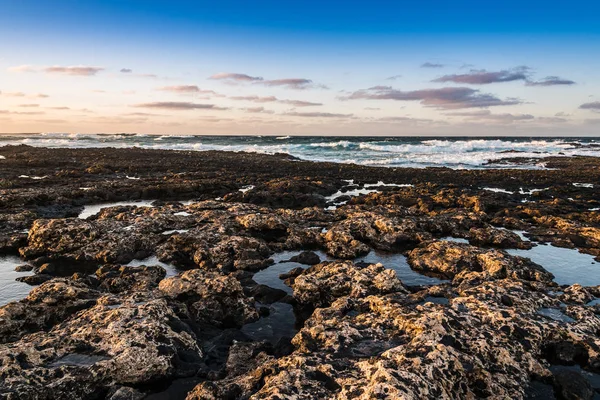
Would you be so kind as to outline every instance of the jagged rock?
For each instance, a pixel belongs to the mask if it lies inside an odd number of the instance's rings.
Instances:
[[[304,269],[305,268],[300,267],[296,267],[285,273],[279,275],[279,279],[284,280],[291,278],[295,278],[296,277],[303,273]]]
[[[287,295],[287,294],[284,290],[272,288],[268,286],[260,284],[257,284],[245,290],[247,295],[253,297],[257,301],[263,304],[271,304],[275,302],[279,301]]]
[[[30,399],[81,398],[98,396],[114,384],[127,385],[138,385],[151,383],[157,380],[193,375],[199,367],[203,353],[199,347],[191,330],[183,330],[177,317],[164,300],[151,300],[140,304],[128,303],[112,308],[99,304],[80,313],[70,319],[55,326],[47,332],[39,332],[0,347],[0,393],[10,391],[15,398]]]
[[[594,396],[594,391],[588,380],[584,378],[581,374],[575,371],[565,370],[560,370],[554,373],[554,384],[557,392],[561,399],[568,400],[591,400]]]
[[[595,288],[587,288],[582,286],[578,284],[575,284],[565,288],[560,296],[561,301],[570,303],[583,304],[587,303],[591,301],[596,297],[594,293],[598,290]]]
[[[32,265],[28,264],[23,264],[25,265],[20,265],[16,267],[15,266],[15,271],[18,272],[26,272],[31,271],[35,268]]]
[[[16,278],[16,281],[22,282],[27,284],[33,286],[39,285],[52,279],[53,279],[53,276],[46,274],[35,274],[33,275],[32,275],[21,277]]]
[[[508,248],[529,249],[532,247],[532,243],[523,241],[516,233],[502,229],[497,229],[490,227],[483,228],[472,228],[469,232],[469,243],[476,246],[488,246],[502,248]]]
[[[553,275],[528,259],[509,255],[503,251],[481,249],[474,246],[446,241],[433,241],[415,249],[408,253],[408,261],[412,269],[426,273],[438,275],[457,281],[468,279],[504,279],[508,277],[515,279],[522,279],[534,281],[549,282],[553,279]]]
[[[320,258],[316,253],[309,251],[304,251],[299,254],[290,258],[289,262],[296,262],[301,264],[310,265],[314,265],[320,263]]]
[[[264,240],[248,236],[230,236],[226,235],[214,237],[214,232],[210,232],[203,235],[194,235],[190,233],[171,237],[167,242],[157,249],[157,257],[164,262],[169,262],[184,268],[189,268],[197,266],[207,269],[216,269],[227,271],[234,269],[245,270],[260,270],[273,263],[269,258],[270,250]]]
[[[45,283],[38,287],[34,288],[24,300],[10,303],[0,309],[0,343],[4,343],[17,340],[25,334],[49,328],[81,310],[89,308],[95,305],[100,293],[95,290],[90,289],[87,285],[64,278],[58,278]]]
[[[383,294],[395,292],[407,292],[393,270],[386,269],[380,264],[373,264],[363,268],[357,268],[352,262],[326,262],[311,267],[303,271],[301,275],[297,276],[293,284],[294,298],[302,304],[318,307],[326,306],[340,296],[362,297],[375,294]]]
[[[165,269],[159,266],[147,266],[133,267],[113,265],[105,265],[96,271],[96,275],[98,279],[100,288],[113,293],[117,293],[127,291],[149,291],[158,286],[158,283],[165,277],[166,273]]]
[[[146,395],[133,388],[125,386],[118,387],[120,388],[112,390],[107,397],[107,400],[141,400],[146,397]]]
[[[238,342],[231,346],[226,365],[226,370],[227,378],[221,381],[207,382],[202,383],[195,387],[187,396],[185,400],[227,399],[225,398],[245,398],[244,393],[249,393],[260,381],[263,376],[262,372],[265,365],[270,365],[274,358],[269,354],[269,350],[263,342],[253,343],[244,343]]]
[[[252,213],[243,215],[236,218],[239,224],[245,228],[255,232],[268,239],[276,239],[286,234],[287,227],[283,220],[279,216],[271,214],[256,214]]]
[[[244,295],[242,287],[235,278],[217,273],[198,269],[186,271],[178,276],[162,280],[159,285],[159,289],[167,296],[182,302],[188,306],[193,317],[198,321],[221,327],[240,327],[244,324],[257,319],[258,315],[249,298]]]
[[[370,250],[369,246],[357,240],[351,235],[342,229],[332,228],[325,235],[327,253],[334,257],[344,259],[353,259],[361,255],[367,254]]]
[[[143,233],[125,230],[126,224],[118,221],[107,220],[101,221],[84,221],[77,219],[55,219],[53,220],[36,220],[30,230],[27,247],[23,247],[19,251],[24,258],[29,260],[44,256],[49,258],[63,261],[67,260],[72,263],[127,263],[135,258],[142,259],[152,254],[153,250],[162,238],[158,235],[147,232]]]

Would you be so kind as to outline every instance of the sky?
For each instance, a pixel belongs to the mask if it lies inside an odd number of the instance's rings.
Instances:
[[[0,0],[0,133],[66,132],[71,133],[107,133],[126,132],[171,134],[352,135],[600,136],[600,3],[589,1],[518,1],[486,2],[470,0],[373,1],[306,1],[68,0]]]

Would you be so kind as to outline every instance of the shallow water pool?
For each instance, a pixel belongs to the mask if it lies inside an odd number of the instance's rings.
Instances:
[[[270,314],[268,316],[262,317],[257,321],[243,326],[242,332],[254,340],[258,341],[265,340],[275,344],[283,337],[292,338],[297,332],[296,319],[292,305],[284,303],[277,302],[268,306]]]
[[[572,249],[557,247],[550,245],[539,244],[530,250],[512,249],[506,250],[509,254],[529,258],[534,262],[540,265],[553,274],[557,283],[563,285],[570,285],[578,283],[584,286],[594,286],[600,284],[600,263],[594,260],[593,256],[581,253],[577,249]]]
[[[280,275],[286,273],[291,270],[298,267],[305,269],[310,266],[294,262],[288,262],[289,259],[301,253],[300,251],[286,251],[274,254],[271,258],[274,260],[274,264],[256,273],[253,277],[254,281],[256,282],[273,288],[282,290],[291,295],[293,292],[291,288],[284,284],[283,280],[279,278]],[[322,261],[331,261],[333,259],[321,251],[313,251],[319,256]]]
[[[31,275],[33,272],[16,272],[14,268],[25,263],[16,256],[0,256],[0,306],[4,305],[10,302],[21,300],[27,296],[32,288],[33,287],[25,283],[16,281],[15,278]]]
[[[181,271],[177,269],[174,265],[169,264],[159,261],[156,256],[151,256],[141,260],[133,260],[127,264],[124,265],[132,267],[138,267],[143,265],[148,266],[159,266],[163,267],[166,271],[166,277],[176,276]]]
[[[123,206],[151,207],[154,200],[141,200],[137,201],[125,201],[108,203],[104,203],[88,205],[84,206],[84,210],[79,214],[78,218],[85,219],[91,216],[96,215],[104,208]]]
[[[436,285],[447,281],[440,279],[423,275],[411,269],[405,256],[401,254],[378,252],[380,251],[371,251],[369,254],[363,257],[359,257],[355,262],[381,263],[387,268],[395,271],[399,279],[405,284],[410,286],[427,285]]]

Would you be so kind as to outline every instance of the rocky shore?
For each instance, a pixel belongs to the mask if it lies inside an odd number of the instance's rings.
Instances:
[[[20,256],[19,270],[32,272],[18,279],[31,290],[25,298],[0,306],[0,399],[479,399],[591,399],[600,397],[600,269],[585,282],[560,284],[550,268],[510,252],[553,246],[600,262],[600,158],[544,158],[545,170],[492,169],[476,170],[372,168],[346,164],[304,162],[285,155],[215,152],[184,152],[134,149],[51,149],[7,145],[0,152],[0,255]],[[79,217],[87,205],[109,204],[85,219]],[[430,284],[401,277],[399,270],[429,279]],[[147,199],[147,207],[109,203]],[[398,256],[404,264],[387,262],[381,254]],[[266,285],[265,274],[278,283]]]

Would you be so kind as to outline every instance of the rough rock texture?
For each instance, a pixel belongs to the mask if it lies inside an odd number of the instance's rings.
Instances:
[[[110,221],[87,221],[83,222],[77,219],[56,219],[52,220],[38,220],[34,222],[29,234],[27,247],[21,248],[20,253],[25,259],[33,259],[44,256],[53,259],[58,259],[73,262],[126,263],[136,258],[141,259],[147,257],[160,240],[159,236],[145,233],[141,234],[134,231],[126,230],[122,223]],[[64,271],[57,269],[54,273],[60,275],[69,274],[70,270]]]
[[[404,292],[405,289],[393,270],[386,269],[380,264],[373,264],[363,268],[358,268],[352,262],[338,263],[323,263],[309,268],[300,275],[296,277],[293,286],[295,298],[302,304],[306,304],[315,307],[327,306],[336,298],[341,296],[360,297],[372,294],[383,294],[395,292]]]
[[[550,282],[554,276],[530,260],[521,257],[511,256],[504,252],[496,250],[483,250],[474,246],[447,241],[431,242],[413,250],[408,255],[408,261],[413,269],[426,273],[443,276],[459,283],[465,280],[479,279],[483,280],[494,279],[504,279],[508,277],[515,279],[522,279],[534,281]]]
[[[316,310],[293,340],[296,350],[290,355],[270,362],[239,378],[232,377],[218,385],[201,384],[188,398],[223,398],[223,393],[235,393],[234,398],[263,398],[336,399],[359,398],[455,399],[488,397],[499,398],[523,398],[525,387],[532,376],[553,380],[548,368],[548,360],[559,351],[551,347],[553,334],[563,338],[565,345],[570,343],[590,358],[578,360],[586,367],[598,370],[591,358],[597,358],[600,341],[595,335],[600,319],[588,313],[577,317],[575,323],[566,325],[538,315],[536,311],[545,306],[557,306],[556,301],[544,292],[531,287],[528,281],[514,277],[472,285],[462,285],[453,291],[455,296],[448,305],[430,303],[418,304],[403,290],[387,294],[352,293],[348,295],[342,294],[328,306]],[[320,287],[314,287],[315,306],[320,304]],[[305,273],[319,275],[321,271],[315,269]],[[297,281],[304,289],[301,298],[306,298],[306,287]],[[574,306],[581,313],[585,308]]]
[[[47,399],[97,397],[114,384],[143,384],[180,375],[193,374],[201,360],[202,352],[198,346],[192,333],[173,329],[179,320],[164,300],[152,300],[141,304],[129,303],[113,308],[98,304],[78,314],[73,318],[57,325],[47,332],[39,332],[6,345],[0,348],[0,391],[8,390],[14,398],[27,399]]]
[[[223,327],[240,326],[247,322],[257,319],[257,313],[253,306],[243,292],[242,287],[238,281],[232,277],[198,269],[185,272],[178,276],[166,279],[160,282],[159,290],[169,297],[177,300],[187,305],[191,313],[196,320]]]
[[[2,148],[0,176],[0,254],[21,255],[34,269],[34,275],[18,278],[36,286],[25,299],[0,307],[0,399],[141,399],[151,395],[196,399],[430,399],[523,398],[531,384],[542,384],[557,398],[588,398],[594,389],[587,374],[600,372],[600,295],[600,286],[558,286],[541,266],[502,251],[509,248],[527,249],[538,241],[600,256],[600,187],[573,186],[573,182],[600,182],[600,160],[587,157],[545,158],[549,170],[474,170],[383,168],[299,161],[288,156],[239,153],[156,151],[137,149],[50,149],[10,146]],[[354,263],[353,258],[375,251],[406,254],[412,270],[451,279],[434,285],[404,284],[390,268],[405,268],[399,265]],[[273,267],[294,293],[262,284],[254,272],[272,266],[272,255],[291,250],[310,268],[287,271]],[[151,207],[119,206],[106,208],[84,220],[77,217],[85,205],[135,199],[154,200]],[[351,191],[368,184],[379,192],[353,197]],[[336,261],[322,263],[310,250],[324,251]],[[335,209],[325,209],[330,195],[339,192]],[[48,176],[42,180],[18,179],[22,174]],[[468,240],[470,245],[441,240],[448,237]],[[147,265],[138,267],[123,265],[136,258]],[[520,238],[511,229],[523,230],[532,242]],[[379,181],[413,186],[375,186]],[[169,265],[153,266],[152,256]],[[511,193],[491,192],[485,188],[501,188]]]

